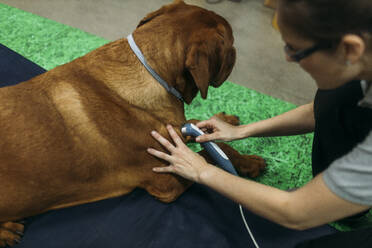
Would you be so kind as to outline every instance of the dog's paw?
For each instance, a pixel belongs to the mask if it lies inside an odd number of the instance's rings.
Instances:
[[[242,155],[242,158],[235,162],[234,165],[239,175],[245,177],[249,177],[253,178],[259,176],[259,174],[267,167],[266,163],[264,159],[256,155]]]
[[[232,125],[236,126],[240,124],[240,120],[238,116],[232,115],[228,115],[224,112],[220,112],[220,113],[214,115],[214,117],[216,117]]]
[[[20,223],[14,222],[3,222],[1,223],[0,224],[0,248],[13,246],[21,242],[21,239],[23,235],[24,229],[24,225]]]

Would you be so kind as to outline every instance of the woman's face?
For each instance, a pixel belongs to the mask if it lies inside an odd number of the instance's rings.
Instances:
[[[315,80],[319,89],[334,89],[352,80],[358,76],[359,72],[354,72],[350,70],[346,70],[347,65],[343,53],[338,49],[321,49],[317,50],[308,56],[302,59],[297,63]],[[290,54],[294,53],[301,50],[310,48],[316,44],[313,41],[303,38],[296,34],[296,32],[282,22],[279,11],[278,20],[278,24],[282,37],[282,38],[286,45]],[[287,61],[292,62],[297,62],[293,60],[286,54]]]

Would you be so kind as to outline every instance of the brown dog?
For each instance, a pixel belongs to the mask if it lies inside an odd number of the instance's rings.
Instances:
[[[173,201],[190,186],[191,182],[171,174],[155,174],[151,168],[167,164],[146,153],[148,146],[163,149],[149,134],[154,129],[169,138],[165,127],[168,123],[179,129],[185,122],[183,103],[164,89],[146,70],[131,50],[126,39],[121,39],[105,45],[84,56],[16,86],[0,89],[0,246],[13,245],[20,237],[24,225],[11,222],[50,210],[101,200],[126,194],[138,186],[165,203]],[[214,87],[220,86],[230,74],[235,61],[235,52],[231,27],[224,19],[214,13],[195,6],[190,6],[181,1],[176,1],[148,15],[142,20],[133,34],[136,41],[149,63],[163,79],[182,93],[186,103],[190,103],[199,90],[206,99],[209,82],[214,82]],[[241,155],[225,144],[221,146],[241,173],[256,176],[265,165],[261,157]]]

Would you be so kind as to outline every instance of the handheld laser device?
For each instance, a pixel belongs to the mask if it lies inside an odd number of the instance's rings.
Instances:
[[[208,153],[214,162],[219,166],[226,171],[230,172],[231,174],[238,175],[236,171],[231,162],[224,152],[219,148],[215,142],[207,141],[209,142],[202,142],[201,145]],[[181,131],[183,135],[196,137],[204,134],[205,133],[193,124],[189,123],[188,123],[182,127]]]

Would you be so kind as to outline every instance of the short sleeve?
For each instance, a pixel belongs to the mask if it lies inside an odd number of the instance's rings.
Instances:
[[[360,143],[351,151],[347,154],[333,162],[323,173],[323,179],[325,183],[331,191],[340,197],[351,202],[372,207],[372,130],[363,141]]]

